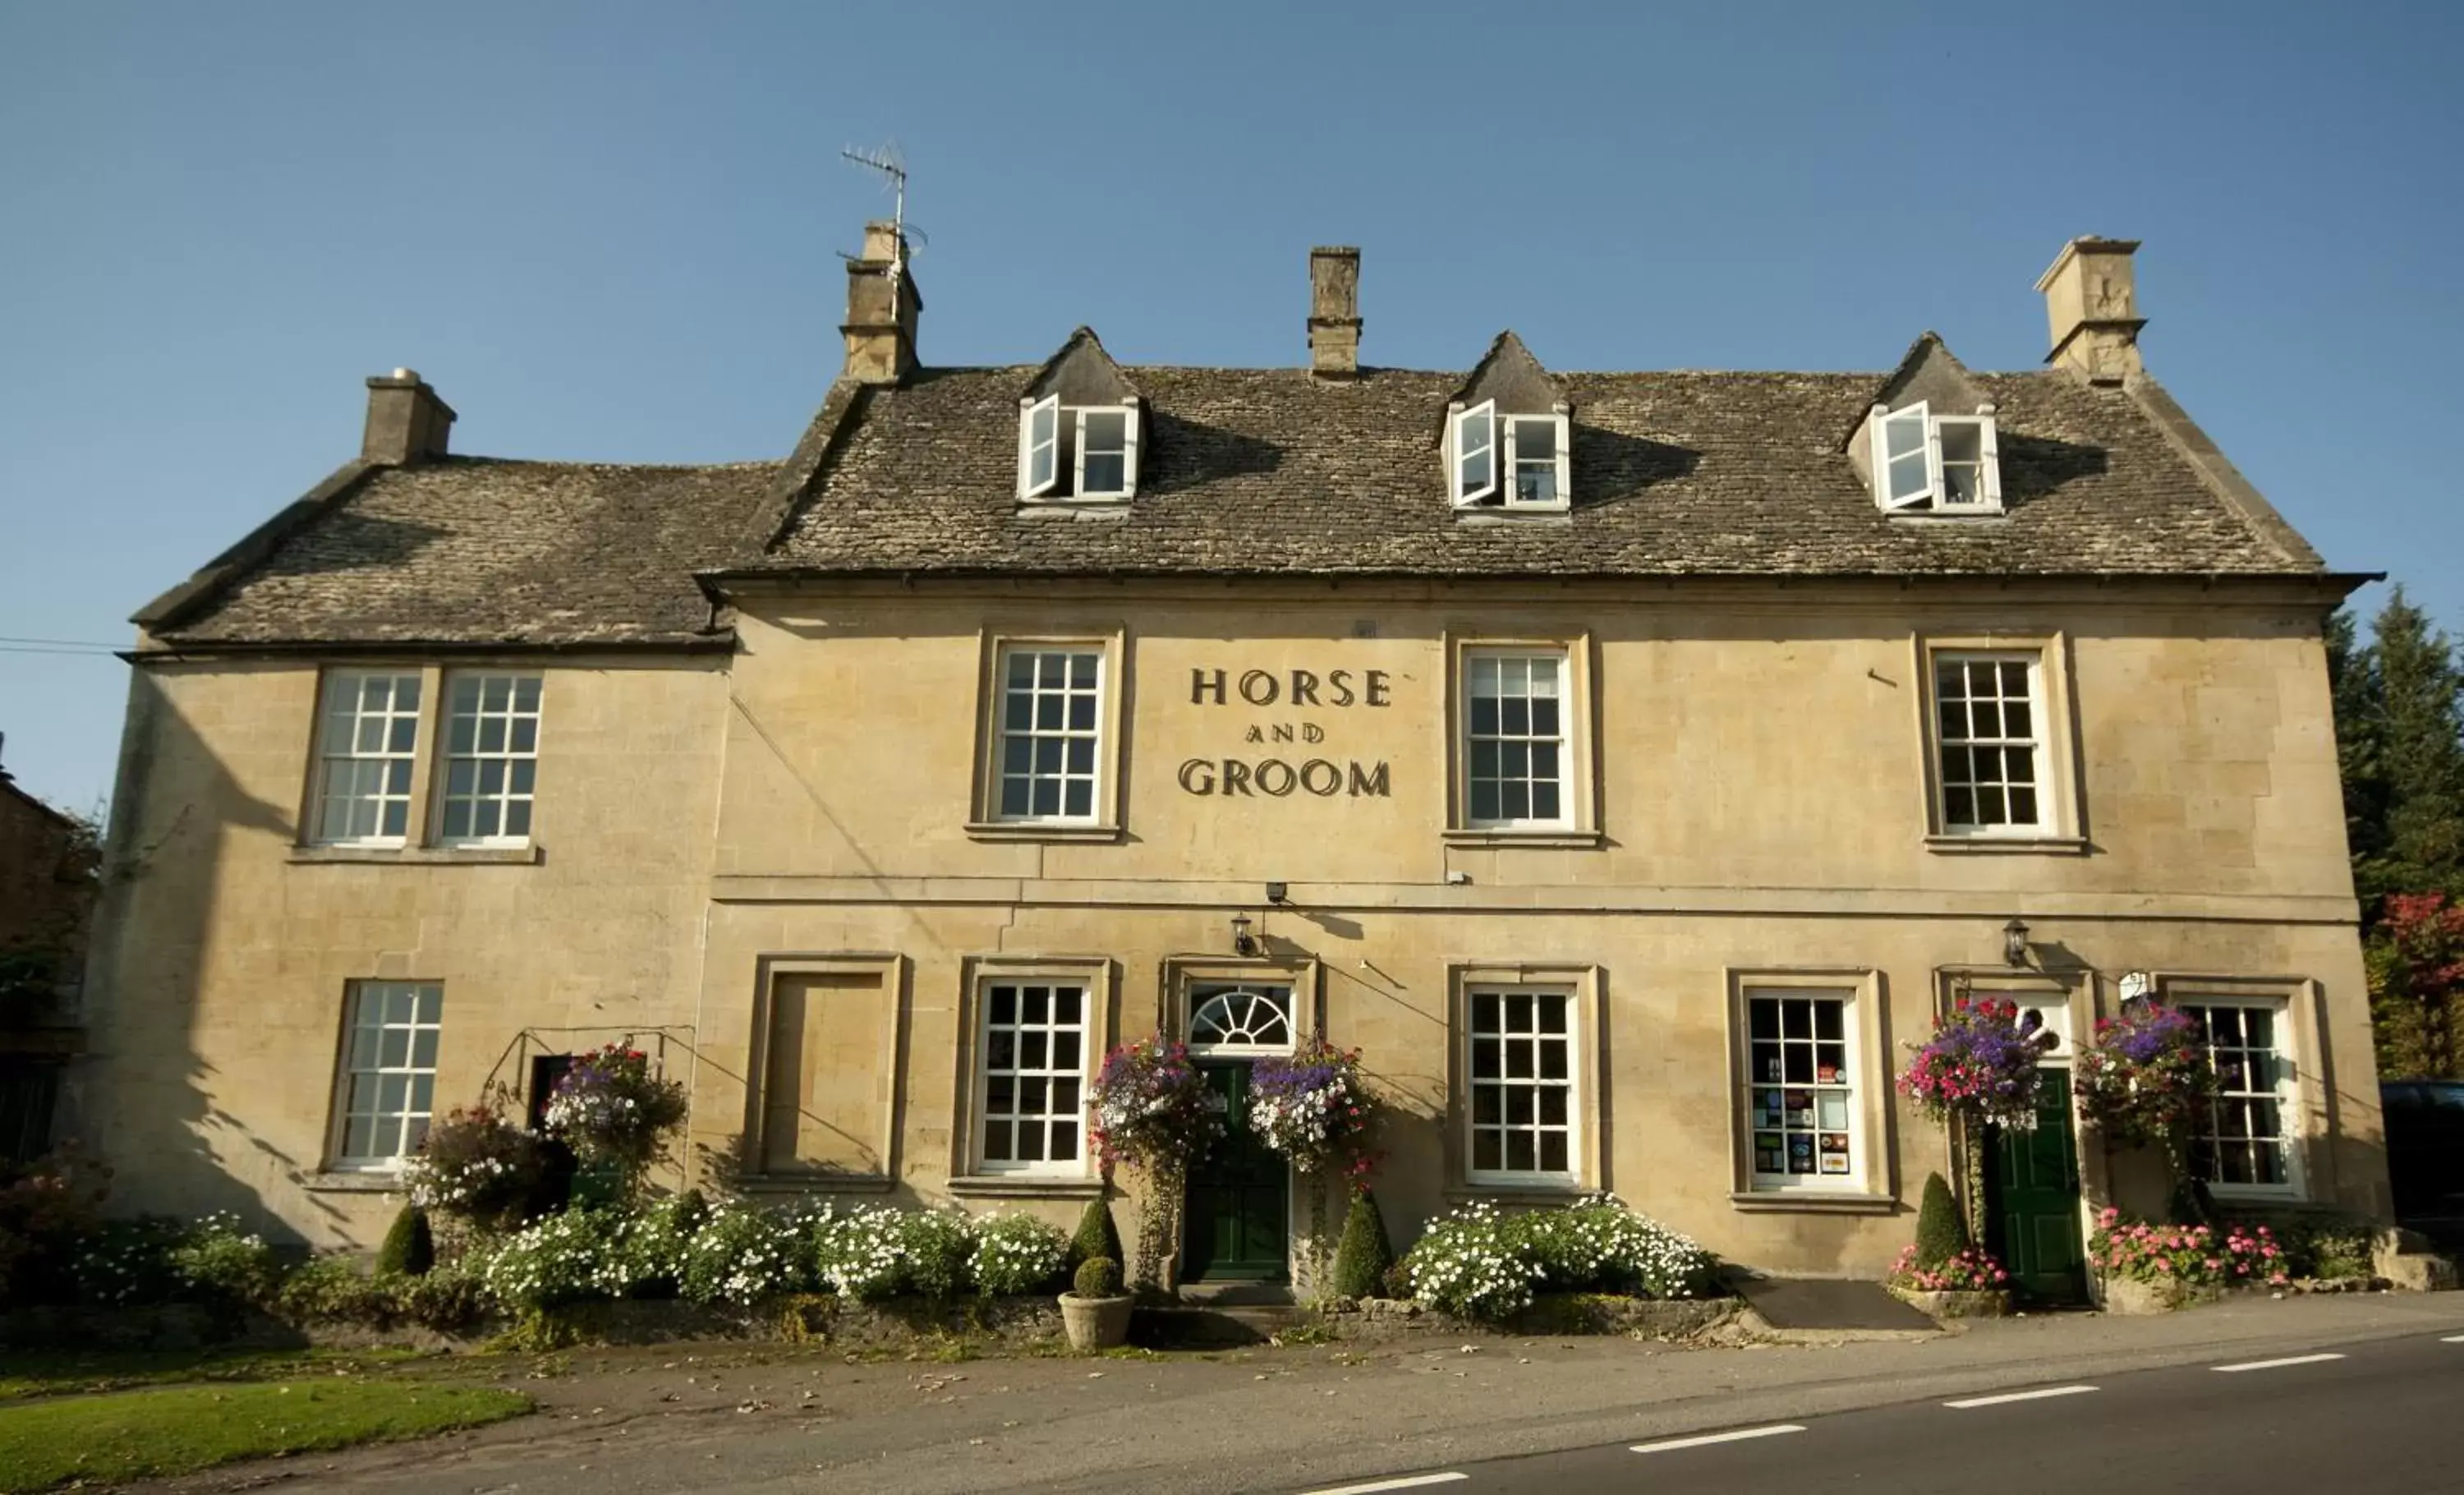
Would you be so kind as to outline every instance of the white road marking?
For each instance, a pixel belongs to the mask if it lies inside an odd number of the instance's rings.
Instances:
[[[2442,1342],[2451,1343],[2464,1343],[2464,1334],[2444,1336],[2443,1335]]]
[[[1801,1424],[1775,1424],[1715,1434],[1675,1439],[1633,1446],[1629,1450],[1639,1454],[1661,1452],[1806,1431]]]
[[[2313,1354],[2211,1367],[2213,1371],[2227,1374],[2256,1371],[2340,1360],[2346,1356],[2336,1352],[2323,1352]]]
[[[2062,1396],[2095,1392],[2100,1389],[2090,1385],[2079,1384],[2013,1393],[2002,1394],[1947,1401],[1943,1405],[1955,1409],[1969,1409],[2041,1398]]]
[[[1406,1489],[1466,1480],[1469,1476],[1461,1472],[1441,1472],[1348,1485],[1308,1492],[1307,1495],[1372,1495],[1375,1492]]]

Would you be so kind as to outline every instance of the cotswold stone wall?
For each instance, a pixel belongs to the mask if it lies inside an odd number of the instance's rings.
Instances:
[[[1459,1001],[1471,983],[1549,980],[1579,990],[1578,1176],[1731,1258],[1773,1270],[1879,1276],[1907,1236],[1918,1188],[1947,1162],[1941,1132],[1898,1107],[1887,1083],[1956,978],[2066,1004],[2081,1033],[2132,970],[2167,980],[2253,982],[2290,1002],[2305,1192],[2371,1214],[2386,1208],[2373,1075],[2316,604],[2169,585],[1406,586],[1089,584],[894,586],[852,583],[745,602],[741,651],[724,662],[547,660],[534,861],[319,860],[296,848],[317,679],[312,661],[154,665],[141,671],[123,774],[94,1058],[77,1081],[86,1135],[114,1154],[132,1208],[239,1207],[317,1243],[372,1244],[390,1205],[324,1176],[344,984],[368,976],[445,982],[439,1104],[469,1101],[526,1061],[632,1032],[693,1090],[681,1172],[773,1199],[815,1195],[1028,1210],[1066,1225],[1099,1186],[1095,1177],[995,1178],[975,1168],[975,998],[988,973],[1059,974],[1096,993],[1089,1047],[1181,1023],[1194,979],[1288,980],[1302,996],[1301,1028],[1353,1047],[1392,1112],[1378,1191],[1398,1249],[1467,1188]],[[2059,843],[1986,855],[1929,840],[1925,649],[1927,639],[2045,642],[2064,823]],[[1745,1187],[1737,993],[1767,978],[1854,993],[1863,1155],[1853,1199],[1770,1200]],[[1070,641],[1105,651],[1113,683],[1100,824],[1060,835],[991,823],[987,688],[1001,639]],[[1573,824],[1525,838],[1461,825],[1454,674],[1465,647],[1529,644],[1569,649]],[[2032,974],[2003,977],[2001,926],[2015,913],[2030,925]],[[2109,1173],[2088,1145],[2089,1194],[2133,1200],[2130,1167]],[[1289,1212],[1294,1261],[1316,1217],[1300,1190]],[[1233,957],[1232,916],[1251,918],[1257,956]],[[773,1052],[784,1011],[803,1048]]]

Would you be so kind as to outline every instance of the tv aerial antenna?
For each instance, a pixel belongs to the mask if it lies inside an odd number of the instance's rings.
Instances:
[[[905,275],[911,237],[918,249],[930,245],[924,231],[908,224],[903,214],[909,171],[894,142],[876,149],[847,147],[841,153],[844,159],[880,174],[893,194],[893,241],[890,273],[892,301],[895,306],[899,284]],[[855,257],[842,254],[843,259]]]

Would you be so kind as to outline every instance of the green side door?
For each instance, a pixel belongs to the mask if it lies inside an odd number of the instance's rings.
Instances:
[[[1251,1070],[1246,1062],[1200,1066],[1201,1072],[1221,1105],[1226,1134],[1191,1172],[1187,1181],[1181,1280],[1279,1282],[1287,1280],[1288,1169],[1284,1157],[1265,1146],[1246,1124]]]
[[[2086,1300],[2086,1277],[2080,1216],[2080,1185],[2071,1103],[2071,1075],[2066,1066],[2041,1067],[2035,1129],[1994,1129],[1989,1154],[1990,1245],[2010,1274],[2013,1290],[2025,1298],[2046,1303],[2079,1303]]]

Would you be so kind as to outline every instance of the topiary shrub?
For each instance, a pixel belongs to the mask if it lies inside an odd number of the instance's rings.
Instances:
[[[1964,1220],[1946,1179],[1938,1173],[1928,1175],[1923,1191],[1916,1230],[1914,1266],[1937,1271],[1969,1245]]]
[[[1334,1296],[1356,1299],[1373,1296],[1381,1290],[1384,1277],[1395,1260],[1374,1194],[1364,1189],[1352,1199],[1330,1279]]]
[[[376,1258],[376,1271],[380,1275],[422,1276],[434,1264],[434,1242],[426,1213],[415,1205],[406,1204],[396,1217],[382,1242]]]
[[[1122,1281],[1119,1264],[1113,1260],[1099,1257],[1090,1259],[1080,1265],[1073,1279],[1074,1294],[1081,1298],[1111,1298],[1121,1296]]]
[[[1067,1264],[1071,1270],[1088,1261],[1102,1258],[1118,1262],[1125,1259],[1121,1240],[1107,1200],[1101,1198],[1089,1201],[1070,1244]]]

